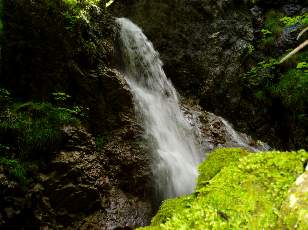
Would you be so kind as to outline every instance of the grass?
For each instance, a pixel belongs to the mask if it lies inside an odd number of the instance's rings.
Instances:
[[[245,155],[245,153],[235,149],[229,150],[221,149],[212,153],[208,159],[199,168],[201,177],[209,181],[205,185],[199,177],[197,191],[190,195],[165,201],[156,215],[152,220],[151,226],[140,229],[204,229],[275,229],[278,223],[280,208],[288,193],[288,190],[295,180],[304,170],[303,166],[308,157],[308,153],[304,151],[292,152],[280,152],[276,151]],[[219,160],[228,153],[232,154],[229,161],[227,158],[222,165]]]
[[[26,170],[25,168],[18,160],[10,159],[3,157],[0,156],[0,165],[7,169],[8,173],[9,176],[13,179],[17,179],[20,183],[25,184],[26,182]]]
[[[280,21],[283,16],[282,14],[274,10],[270,10],[270,11],[266,13],[264,26],[261,31],[262,35],[262,39],[260,43],[261,47],[269,52],[272,52],[272,46],[274,46],[275,42],[283,30],[283,23]]]
[[[281,22],[281,19],[283,16],[284,15],[274,10],[270,10],[270,11],[266,13],[265,18],[265,29],[269,30],[274,37],[277,37],[283,30],[283,26]]]

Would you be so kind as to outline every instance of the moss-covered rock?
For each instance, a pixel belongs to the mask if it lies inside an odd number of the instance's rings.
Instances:
[[[280,214],[280,209],[288,194],[288,190],[296,179],[304,170],[304,165],[308,158],[308,153],[302,150],[297,152],[282,152],[276,151],[253,154],[237,149],[221,149],[212,153],[209,157],[200,167],[200,176],[197,189],[194,194],[178,198],[165,201],[158,213],[152,220],[152,225],[143,229],[277,229],[279,218],[283,213]],[[295,213],[292,217],[299,218],[303,218],[300,214]],[[303,222],[297,222],[300,226]]]
[[[208,184],[211,179],[218,173],[222,170],[221,169],[230,164],[230,163],[237,162],[240,158],[249,154],[246,150],[237,148],[224,149],[222,148],[223,149],[218,149],[213,152],[208,156],[207,160],[202,163],[199,167],[199,175],[198,179],[197,190]]]
[[[305,173],[298,177],[294,185],[290,188],[287,199],[284,202],[281,208],[280,215],[279,228],[284,229],[297,229],[301,230],[308,229],[308,172]]]

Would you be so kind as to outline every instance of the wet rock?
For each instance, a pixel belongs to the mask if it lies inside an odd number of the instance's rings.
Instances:
[[[149,218],[152,214],[151,209],[148,202],[145,202],[136,197],[134,198],[126,196],[124,193],[118,190],[112,189],[110,192],[110,197],[112,197],[109,201],[108,208],[106,208],[106,212],[97,212],[84,219],[79,228],[83,230],[86,229],[100,229],[104,230],[125,229],[134,229],[139,226],[144,226],[149,223]]]
[[[221,117],[209,112],[204,111],[201,107],[194,105],[188,101],[184,102],[183,110],[186,118],[194,128],[196,133],[195,134],[202,148],[202,152],[210,152],[216,148],[223,147],[227,148],[236,147],[241,147],[253,152],[262,151],[266,151],[270,149],[270,146],[263,142],[254,140],[254,139],[246,134],[236,131],[230,123]]]
[[[243,63],[247,56],[254,40],[254,31],[253,24],[257,23],[262,24],[261,7],[254,7],[252,11],[255,12],[252,16],[250,9],[254,6],[250,4],[247,5],[230,0],[226,1],[201,0],[199,1],[180,1],[170,0],[162,2],[152,1],[137,0],[128,2],[115,2],[113,8],[115,16],[126,16],[143,29],[148,38],[153,42],[154,46],[159,52],[164,63],[164,69],[167,75],[172,81],[177,89],[185,95],[195,96],[200,99],[200,105],[207,110],[217,114],[228,115],[228,119],[243,116],[237,111],[242,111],[240,101],[242,97],[240,84],[241,74],[245,72],[245,67]]]
[[[118,130],[114,130],[113,139],[102,149],[98,150],[93,136],[83,127],[64,126],[63,131],[66,136],[66,143],[44,169],[38,170],[38,174],[33,173],[33,180],[25,189],[17,182],[11,180],[0,167],[0,183],[1,193],[0,204],[2,208],[0,212],[0,227],[16,229],[26,228],[59,229],[75,229],[84,226],[91,229],[112,229],[116,227],[135,227],[148,224],[152,214],[150,175],[149,158],[136,142],[140,139],[140,128],[133,124],[133,115],[129,117],[123,116],[123,123],[127,124]]]
[[[296,24],[294,25],[293,25],[284,29],[282,33],[277,42],[278,46],[281,48],[285,48],[285,49],[289,47],[293,47],[298,43],[297,38],[297,36],[299,32],[302,27],[301,25]]]
[[[287,4],[289,5],[284,5],[282,8],[283,12],[288,16],[294,16],[296,14],[300,13],[300,12],[302,8],[302,6],[301,5],[291,4]]]

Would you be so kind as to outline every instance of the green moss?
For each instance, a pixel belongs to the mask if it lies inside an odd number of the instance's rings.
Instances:
[[[19,156],[20,158],[25,159],[48,158],[50,153],[59,147],[63,140],[63,137],[61,129],[64,125],[78,125],[79,121],[70,109],[55,107],[48,103],[41,103],[27,102],[29,103],[13,104],[0,118],[0,142],[11,145],[18,150]]]
[[[199,170],[200,174],[199,174],[197,186],[197,190],[208,184],[211,179],[218,173],[219,173],[221,169],[230,164],[236,162],[242,157],[248,155],[248,152],[242,149],[231,148],[229,149],[222,148],[214,151],[215,152],[210,153],[206,161],[205,161],[199,166]]]
[[[144,229],[252,229],[275,229],[278,222],[280,208],[287,194],[289,188],[295,180],[304,170],[303,166],[308,157],[308,153],[304,151],[292,152],[282,152],[274,151],[252,154],[239,158],[238,162],[229,164],[224,167],[210,180],[208,184],[203,186],[199,185],[197,193],[194,195],[188,196],[165,202],[158,213],[153,219],[151,226]],[[215,166],[216,158],[208,159],[208,165],[211,165],[211,160]],[[206,175],[208,170],[203,166],[200,173]],[[242,154],[235,153],[236,159]],[[206,173],[201,171],[206,169]],[[215,174],[210,172],[210,175]]]
[[[155,226],[155,225],[159,225],[161,223],[166,223],[174,214],[175,213],[179,212],[183,209],[192,207],[191,206],[191,202],[192,203],[195,197],[195,195],[188,195],[186,196],[180,197],[173,199],[169,199],[164,201],[161,206],[160,209],[153,219],[152,218],[151,224]]]

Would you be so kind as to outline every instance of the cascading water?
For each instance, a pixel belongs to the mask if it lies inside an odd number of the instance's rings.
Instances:
[[[122,57],[124,75],[134,97],[135,109],[144,126],[146,140],[150,147],[154,158],[153,167],[154,174],[157,184],[159,194],[162,199],[190,193],[193,191],[197,174],[197,166],[200,161],[200,154],[191,127],[185,119],[179,105],[179,99],[177,93],[170,80],[168,80],[162,68],[162,62],[159,57],[159,55],[154,49],[152,44],[143,33],[142,30],[126,18],[119,18],[116,20],[120,29],[120,50]]]

